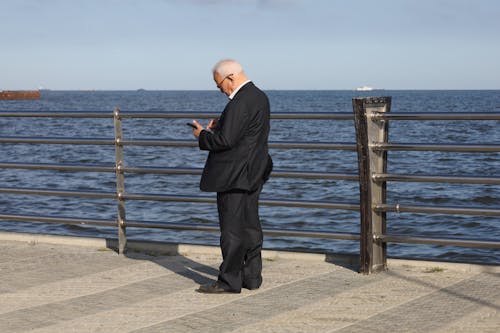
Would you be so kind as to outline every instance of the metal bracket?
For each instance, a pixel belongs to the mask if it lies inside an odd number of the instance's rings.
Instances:
[[[375,152],[381,151],[382,149],[382,145],[383,147],[382,143],[373,141],[371,142],[370,142],[368,146],[369,146],[369,148]]]
[[[369,119],[373,121],[382,122],[382,123],[385,122],[385,119],[383,119],[383,114],[384,116],[385,112],[373,111],[372,110],[368,116]]]

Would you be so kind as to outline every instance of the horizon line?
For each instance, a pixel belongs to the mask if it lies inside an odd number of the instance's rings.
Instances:
[[[363,91],[358,90],[355,88],[341,88],[337,89],[327,88],[316,88],[312,89],[298,88],[288,88],[284,89],[274,88],[261,88],[262,90],[269,91],[351,91],[361,93],[367,93],[381,91],[499,91],[500,88],[374,88],[373,90]],[[216,89],[148,89],[144,88],[126,89],[102,88],[88,88],[66,89],[58,89],[43,88],[39,89],[0,89],[0,91],[39,91],[43,92],[56,91],[79,91],[83,92],[102,91],[126,91],[130,92],[153,91],[209,91],[220,92]]]

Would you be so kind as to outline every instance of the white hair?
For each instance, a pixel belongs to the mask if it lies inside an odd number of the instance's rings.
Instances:
[[[230,59],[223,59],[216,63],[214,67],[212,73],[216,73],[222,77],[229,76],[227,75],[234,74],[238,74],[242,72],[243,71],[242,67],[237,61]]]

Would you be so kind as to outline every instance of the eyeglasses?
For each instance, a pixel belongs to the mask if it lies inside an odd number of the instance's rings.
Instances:
[[[217,87],[218,89],[222,89],[221,86],[224,81],[228,78],[234,74],[230,74],[226,76],[218,83],[217,82]]]

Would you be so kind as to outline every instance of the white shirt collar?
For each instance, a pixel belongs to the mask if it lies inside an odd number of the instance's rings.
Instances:
[[[248,80],[244,82],[235,89],[228,97],[231,101],[237,93],[243,86],[249,82],[251,82],[251,80]]]

